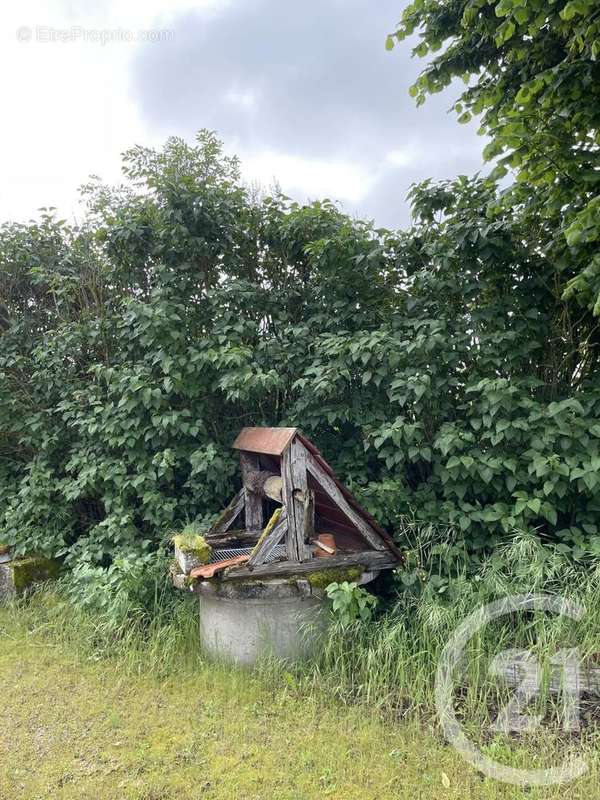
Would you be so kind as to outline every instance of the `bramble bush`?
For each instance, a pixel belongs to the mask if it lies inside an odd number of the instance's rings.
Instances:
[[[591,310],[564,296],[564,287],[573,276],[543,248],[543,226],[535,227],[530,213],[505,207],[492,181],[462,178],[441,184],[424,183],[412,190],[414,226],[396,233],[347,216],[328,200],[299,206],[280,194],[256,195],[243,186],[237,160],[226,156],[214,134],[202,130],[194,147],[172,138],[160,152],[138,147],[124,154],[125,186],[111,188],[94,181],[83,189],[89,213],[78,228],[46,212],[37,223],[3,225],[0,242],[0,532],[19,551],[38,551],[63,558],[76,575],[94,575],[97,568],[110,569],[109,584],[132,559],[140,563],[164,544],[169,532],[192,520],[207,521],[232,495],[239,477],[231,442],[243,425],[298,425],[311,437],[370,511],[404,543],[404,519],[411,518],[452,530],[452,546],[445,547],[444,570],[458,560],[476,567],[513,530],[532,530],[578,562],[600,554],[600,379],[597,368],[599,328]]]

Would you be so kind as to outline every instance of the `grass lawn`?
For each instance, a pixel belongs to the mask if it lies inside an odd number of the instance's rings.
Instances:
[[[339,706],[322,696],[302,697],[291,677],[272,688],[267,681],[246,672],[205,664],[194,674],[164,679],[127,672],[118,660],[91,661],[80,658],[46,635],[15,623],[15,613],[0,610],[0,800],[31,800],[41,798],[166,800],[170,798],[275,798],[279,800],[329,797],[350,800],[398,798],[476,798],[551,797],[600,798],[597,763],[590,755],[590,773],[572,786],[527,791],[481,777],[431,731],[412,722],[392,724],[361,708]]]

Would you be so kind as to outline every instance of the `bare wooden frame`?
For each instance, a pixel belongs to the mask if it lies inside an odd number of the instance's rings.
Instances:
[[[306,456],[306,468],[320,485],[320,486],[335,503],[372,547],[380,551],[388,550],[381,538],[371,527],[351,506],[335,482],[323,469],[314,456],[305,450]]]

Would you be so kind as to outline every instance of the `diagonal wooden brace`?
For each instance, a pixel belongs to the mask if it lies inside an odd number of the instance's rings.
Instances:
[[[284,507],[277,522],[273,528],[263,539],[258,542],[251,555],[248,565],[249,569],[265,563],[266,559],[270,556],[275,548],[286,534],[288,530],[288,522],[286,510]]]

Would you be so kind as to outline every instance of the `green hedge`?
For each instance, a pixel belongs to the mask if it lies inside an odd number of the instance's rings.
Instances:
[[[242,185],[236,160],[225,157],[214,135],[202,131],[194,148],[172,138],[160,152],[136,148],[125,155],[126,186],[113,189],[94,182],[84,190],[90,213],[77,229],[49,215],[30,225],[4,225],[0,236],[0,534],[18,549],[65,557],[69,565],[109,566],[117,555],[153,552],[170,530],[188,521],[209,518],[229,499],[239,478],[231,441],[243,425],[298,425],[311,437],[372,512],[402,540],[402,520],[408,516],[453,528],[456,554],[476,562],[512,529],[532,528],[577,558],[599,553],[600,381],[597,368],[599,333],[590,312],[561,298],[570,270],[544,257],[540,232],[514,210],[499,206],[493,184],[463,178],[442,185],[423,184],[412,192],[415,226],[407,232],[389,232],[344,215],[329,200],[300,206],[279,195],[257,196]]]

